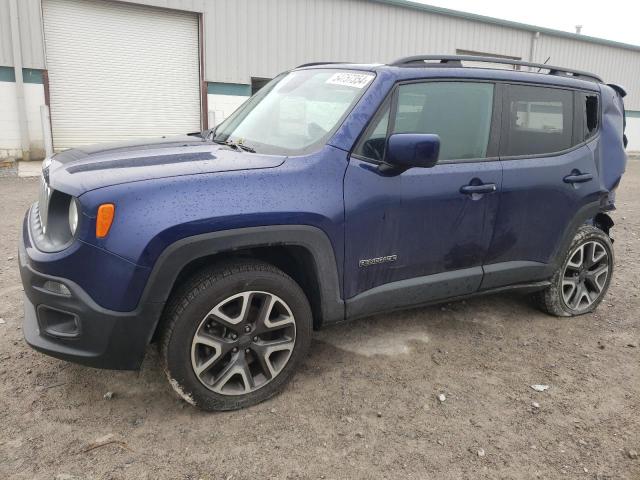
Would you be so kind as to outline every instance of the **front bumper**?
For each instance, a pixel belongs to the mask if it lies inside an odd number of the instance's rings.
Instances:
[[[119,312],[106,309],[97,304],[79,285],[70,280],[41,273],[34,269],[28,256],[23,234],[19,248],[19,262],[24,294],[24,308],[25,314],[23,330],[25,339],[30,346],[37,350],[54,357],[98,368],[130,370],[139,368],[152,333],[163,307],[163,303],[147,303],[130,312]],[[46,281],[63,283],[71,294],[64,295],[50,291],[44,286]]]

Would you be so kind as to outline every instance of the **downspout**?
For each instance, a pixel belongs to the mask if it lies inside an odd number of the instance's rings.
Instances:
[[[532,34],[530,47],[529,58],[529,62],[535,63],[535,58],[537,51],[536,47],[537,45],[538,40],[540,37],[540,33],[541,32],[537,31]],[[533,70],[533,67],[529,69]]]
[[[22,160],[26,161],[30,160],[30,141],[27,121],[22,64],[21,45],[19,26],[19,20],[17,0],[9,0],[10,16],[10,23],[12,43],[13,60],[15,75],[16,92],[19,127],[21,140]]]

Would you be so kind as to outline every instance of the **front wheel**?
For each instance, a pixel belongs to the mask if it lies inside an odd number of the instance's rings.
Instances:
[[[608,235],[598,228],[591,226],[581,226],[578,231],[560,267],[552,279],[552,284],[545,290],[536,294],[537,303],[543,311],[556,316],[572,316],[584,314],[594,311],[603,299],[609,287],[613,272],[614,258],[612,243]]]
[[[160,348],[165,370],[172,386],[187,401],[205,410],[232,410],[252,405],[271,397],[283,388],[309,349],[312,321],[310,308],[306,296],[296,282],[284,273],[271,265],[255,261],[237,261],[202,271],[188,281],[173,297],[167,309]]]

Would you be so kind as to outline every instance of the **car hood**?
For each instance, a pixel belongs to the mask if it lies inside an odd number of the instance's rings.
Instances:
[[[76,196],[91,190],[111,185],[176,176],[278,167],[287,157],[256,154],[235,150],[230,147],[207,142],[200,137],[186,136],[165,137],[150,141],[97,145],[77,148],[58,153],[49,161],[45,161],[42,172],[52,188]]]

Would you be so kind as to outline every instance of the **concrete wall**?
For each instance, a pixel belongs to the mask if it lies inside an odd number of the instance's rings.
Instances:
[[[209,127],[212,128],[220,123],[230,115],[249,98],[248,96],[234,95],[208,94],[207,103],[208,103],[209,121]]]
[[[0,81],[0,137],[0,158],[21,158],[22,154],[18,115],[18,109],[15,82]],[[31,159],[40,159],[44,158],[43,134],[41,125],[40,106],[44,104],[44,89],[42,84],[24,83],[24,89],[28,128],[30,140]]]
[[[640,112],[638,112],[638,115],[630,116],[628,114],[627,118],[626,133],[628,141],[627,151],[632,152],[640,152]]]

